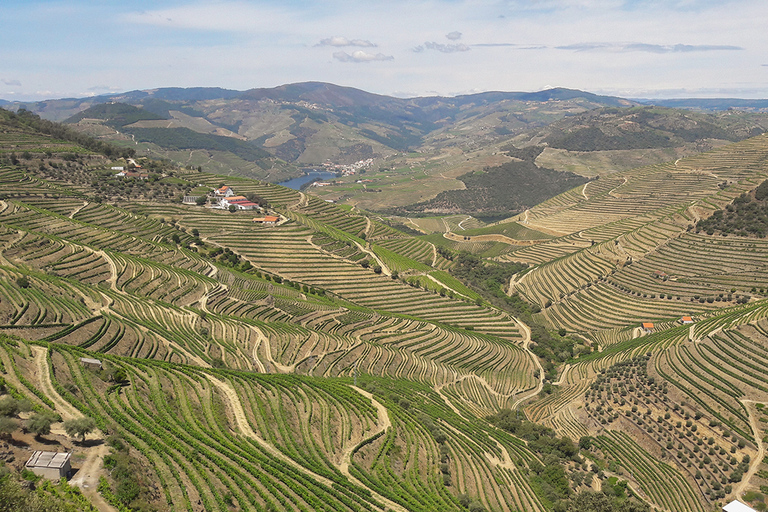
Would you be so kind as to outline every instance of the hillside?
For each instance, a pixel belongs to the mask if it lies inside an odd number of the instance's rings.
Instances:
[[[236,91],[213,88],[170,88],[130,92],[93,98],[53,100],[35,103],[14,104],[52,120],[65,120],[84,133],[136,149],[141,153],[169,158],[184,166],[201,167],[220,174],[258,178],[277,183],[300,174],[296,166],[316,166],[327,162],[342,165],[373,158],[375,170],[402,167],[403,152],[417,150],[428,158],[438,158],[436,172],[447,172],[455,177],[457,164],[469,167],[462,172],[483,168],[493,150],[490,146],[526,129],[542,126],[565,115],[607,105],[632,105],[629,101],[566,89],[554,89],[535,93],[493,92],[449,98],[436,97],[403,99],[373,94],[351,88],[316,82],[308,82],[263,89]],[[266,150],[273,158],[242,155],[247,146]],[[410,199],[394,179],[394,189],[387,200],[397,202],[401,196]],[[435,195],[446,187],[428,176],[430,194]],[[468,155],[460,160],[451,156],[459,148]],[[192,144],[189,130],[201,134]],[[373,198],[362,193],[362,201]],[[232,152],[230,145],[241,150]],[[456,188],[457,181],[447,186]]]
[[[716,232],[725,236],[732,234],[739,236],[755,236],[764,239],[768,233],[768,186],[768,181],[764,181],[755,189],[745,193],[735,199],[723,209],[717,210],[708,218],[699,220],[696,224],[696,232],[703,231],[710,235]]]
[[[0,131],[0,294],[1,453],[10,453],[8,481],[18,480],[27,449],[73,450],[74,483],[99,511],[123,506],[131,510],[253,510],[544,511],[567,510],[708,512],[739,496],[759,507],[768,478],[765,454],[768,349],[767,244],[761,239],[695,233],[690,226],[768,179],[768,137],[761,135],[696,156],[621,172],[584,183],[530,208],[509,221],[480,228],[464,216],[422,220],[450,227],[449,233],[415,237],[368,214],[272,184],[137,158],[148,177],[119,179],[110,167],[128,161],[59,139],[6,115]],[[254,222],[255,214],[180,204],[179,195],[203,194],[223,184],[258,200],[281,220],[275,225]],[[49,433],[31,434],[32,415],[58,414],[64,422],[86,415],[95,422],[83,441],[55,417]]]
[[[531,144],[542,145],[546,148],[537,161],[540,165],[574,172],[590,177],[650,164],[659,163],[691,155],[763,133],[768,127],[768,117],[763,113],[732,111],[718,113],[696,112],[668,108],[643,106],[623,109],[609,108],[596,109],[559,120],[545,127],[514,138],[514,144],[520,148]]]

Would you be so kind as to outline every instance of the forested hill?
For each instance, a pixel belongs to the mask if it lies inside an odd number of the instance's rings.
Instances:
[[[744,193],[735,199],[723,209],[717,210],[708,218],[699,220],[696,224],[696,230],[705,232],[710,235],[718,233],[724,236],[730,235],[743,236],[755,236],[761,238],[768,236],[768,179],[755,189]]]

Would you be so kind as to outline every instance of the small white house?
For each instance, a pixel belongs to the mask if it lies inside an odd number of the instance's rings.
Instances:
[[[71,471],[71,452],[57,452],[35,451],[25,465],[27,469],[39,476],[53,480],[57,480],[61,478],[69,478]]]
[[[737,500],[735,500],[722,507],[723,512],[756,512],[755,510]]]

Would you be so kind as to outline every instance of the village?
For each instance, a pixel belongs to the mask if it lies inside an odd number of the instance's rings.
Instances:
[[[189,205],[206,206],[211,209],[227,210],[233,213],[238,211],[251,210],[255,210],[262,214],[268,213],[266,208],[244,196],[237,195],[232,187],[223,184],[221,187],[212,190],[206,195],[202,196],[184,196],[182,203]],[[264,215],[252,218],[254,223],[269,225],[276,225],[285,220],[280,215]]]

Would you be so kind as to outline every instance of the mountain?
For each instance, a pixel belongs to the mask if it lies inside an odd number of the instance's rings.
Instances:
[[[334,184],[310,190],[324,199],[346,202],[368,210],[392,211],[437,200],[443,204],[438,211],[486,212],[513,212],[547,198],[539,193],[528,196],[528,201],[488,204],[488,189],[468,200],[467,181],[461,177],[479,176],[487,169],[511,164],[506,149],[511,143],[519,148],[536,143],[548,146],[536,161],[538,168],[577,173],[588,178],[624,169],[679,158],[762,132],[768,124],[766,114],[735,111],[709,113],[643,106],[629,100],[560,88],[536,92],[489,92],[451,97],[396,98],[327,83],[307,82],[241,91],[213,88],[172,88],[130,92],[89,99],[54,100],[25,106],[51,119],[67,112],[66,122],[85,133],[188,166],[230,176],[244,176],[278,182],[300,175],[303,168],[329,165],[332,170],[359,162],[354,174],[337,180]],[[555,195],[564,189],[550,188]],[[552,174],[549,183],[560,179]]]
[[[709,111],[740,110],[759,112],[764,112],[768,111],[768,100],[764,99],[717,98],[689,98],[687,99],[638,99],[637,102],[642,104],[659,106],[671,108],[678,108]]]
[[[739,111],[715,112],[702,112],[662,107],[636,106],[629,108],[600,108],[566,117],[542,127],[517,136],[512,139],[514,147],[540,146],[543,151],[536,161],[539,165],[563,171],[571,171],[589,177],[675,159],[694,154],[760,134],[768,130],[768,114]]]
[[[35,103],[17,104],[48,119],[66,120],[92,135],[120,139],[119,134],[98,131],[90,119],[104,119],[108,125],[116,122],[105,119],[104,112],[98,113],[91,109],[100,104],[127,104],[157,115],[171,123],[152,123],[148,113],[136,118],[134,128],[182,128],[252,141],[282,160],[300,165],[319,164],[329,160],[335,163],[346,164],[368,158],[386,158],[421,146],[428,137],[461,124],[462,137],[475,138],[467,129],[473,124],[494,124],[496,132],[492,135],[497,140],[522,129],[544,124],[569,112],[580,111],[605,105],[632,104],[624,100],[564,89],[556,89],[534,93],[515,93],[493,92],[447,98],[436,97],[404,99],[374,94],[352,88],[317,82],[308,82],[239,92],[216,88],[171,88],[129,92],[94,98],[55,100]],[[228,164],[223,157],[207,155],[220,169]],[[192,166],[205,161],[196,155],[187,155]],[[164,155],[184,162],[181,154],[170,151]],[[431,146],[442,147],[432,139]]]

